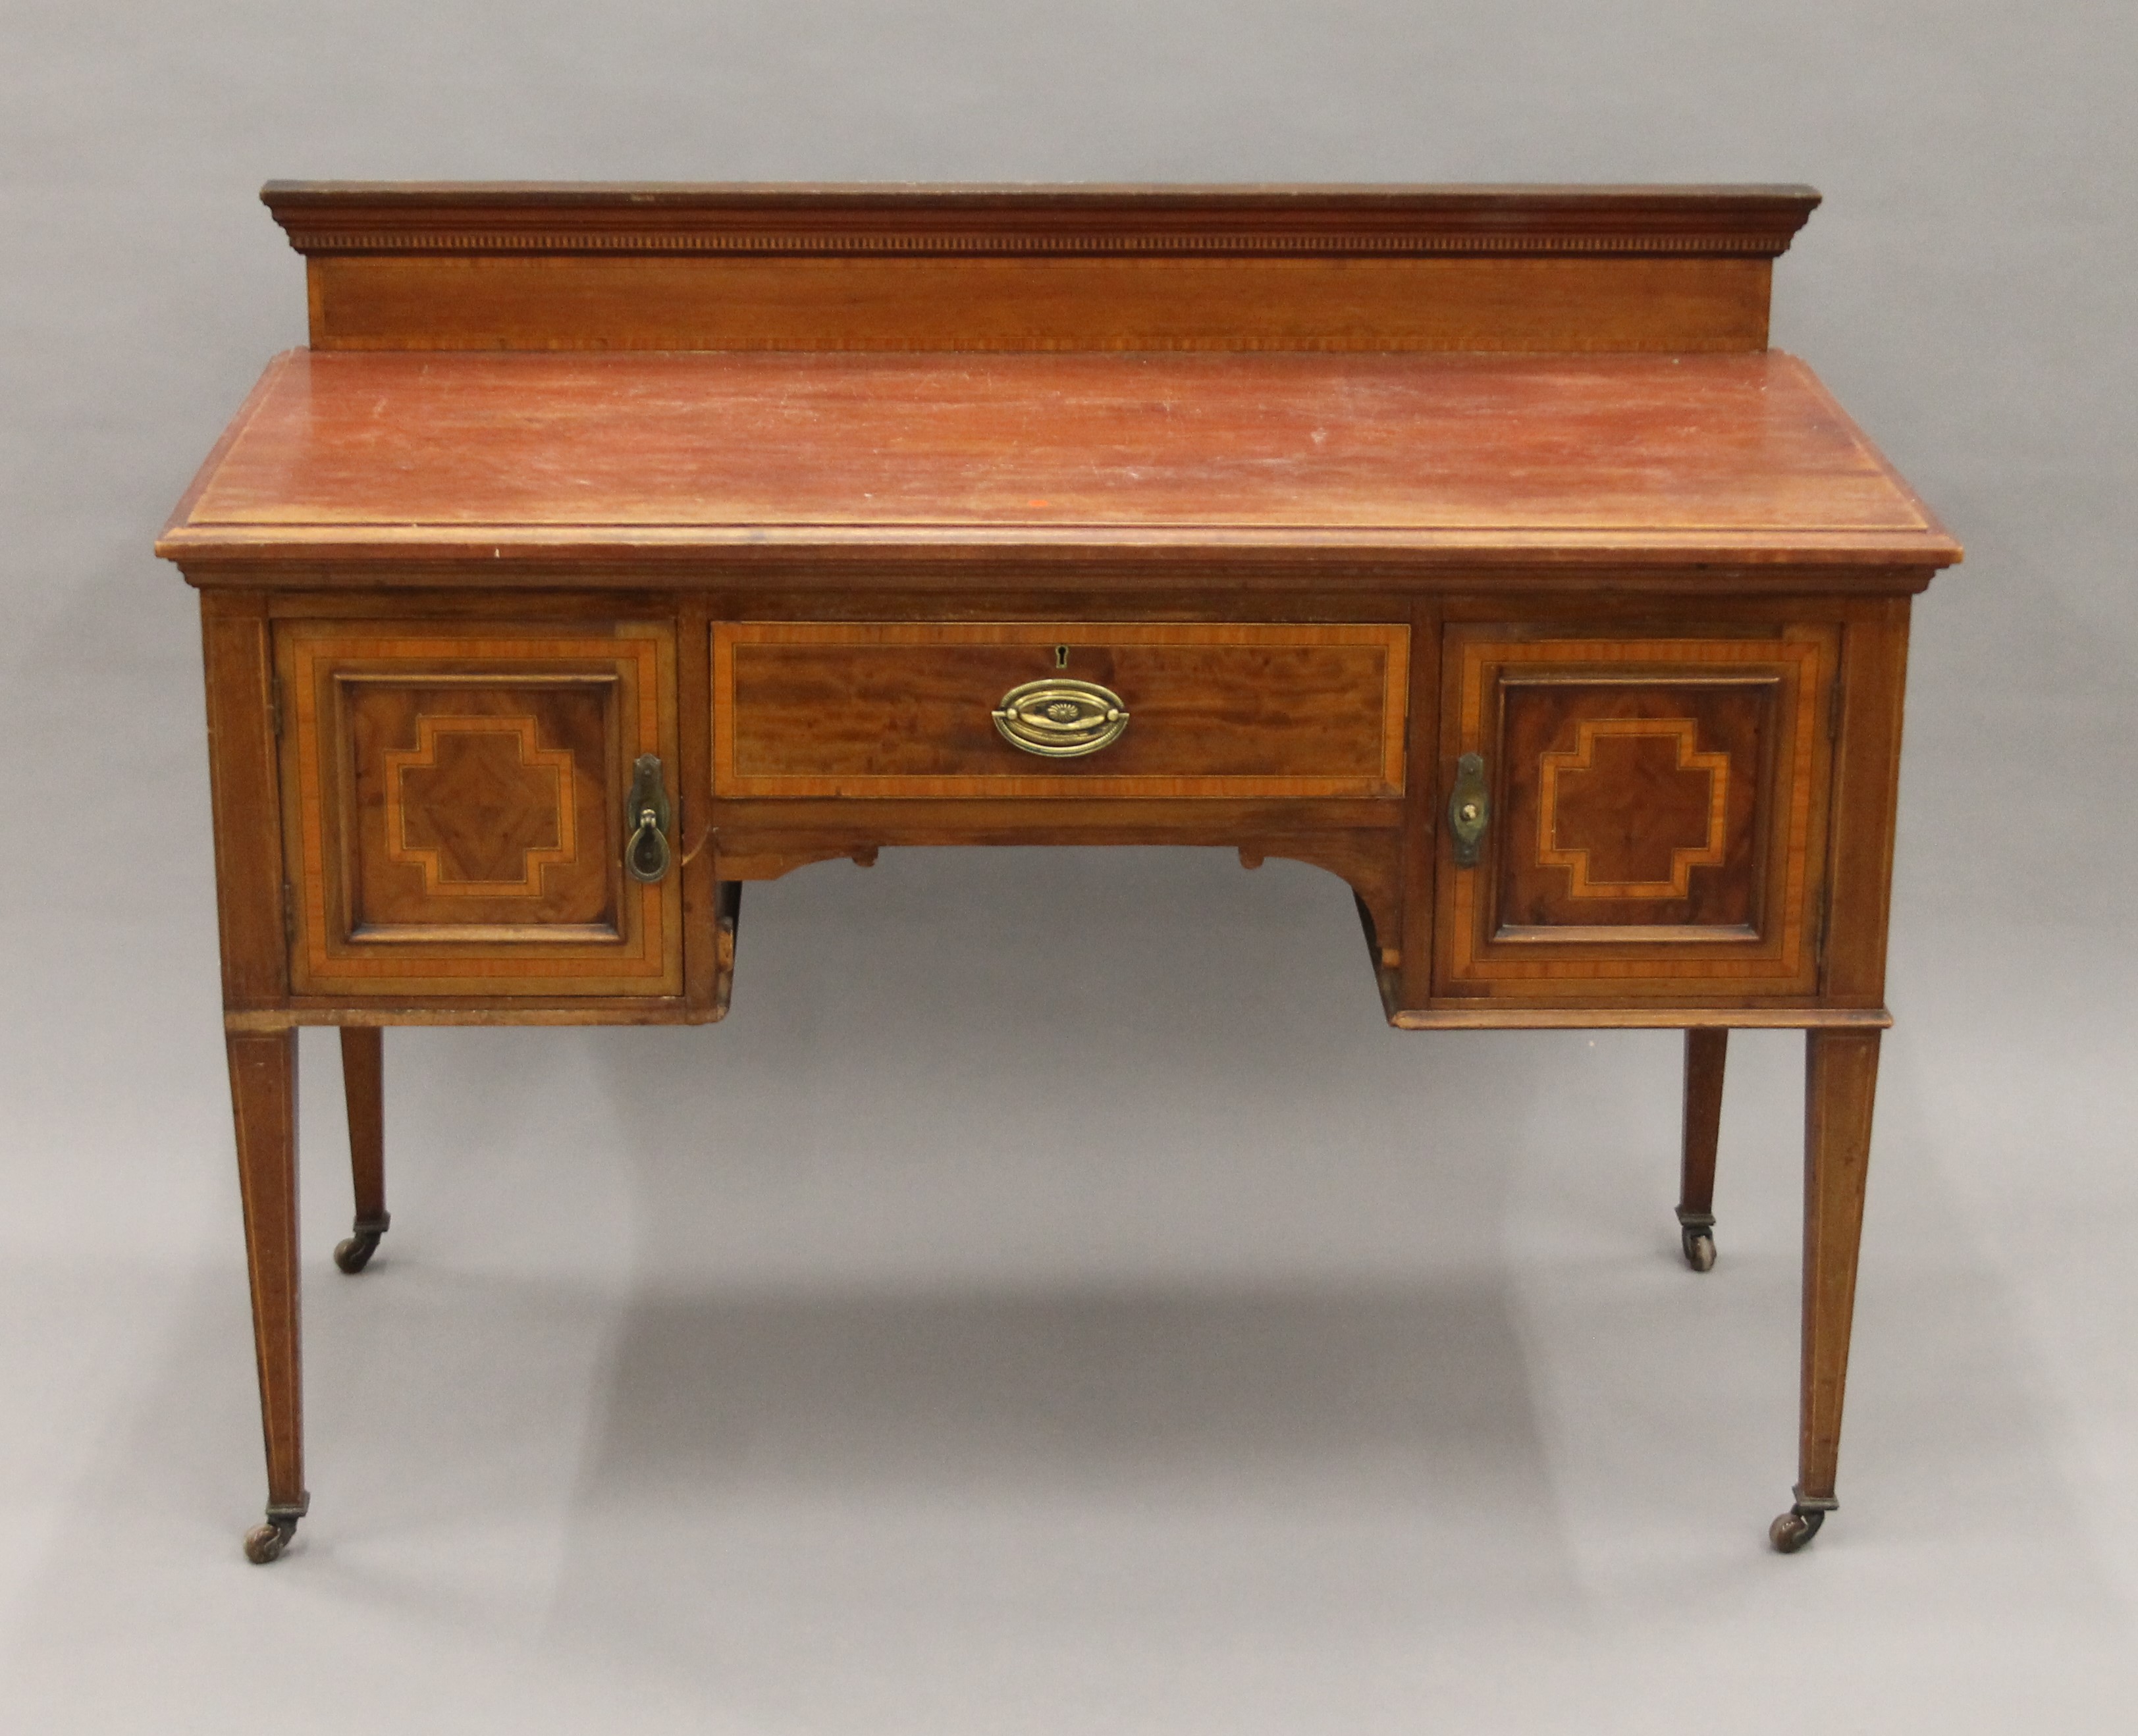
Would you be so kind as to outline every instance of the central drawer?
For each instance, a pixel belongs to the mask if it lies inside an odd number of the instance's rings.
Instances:
[[[1398,624],[748,622],[715,625],[712,646],[715,793],[728,797],[1395,797],[1403,792],[1409,629]]]

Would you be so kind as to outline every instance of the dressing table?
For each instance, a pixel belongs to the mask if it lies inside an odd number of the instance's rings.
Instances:
[[[1806,1089],[1801,1423],[1795,1492],[1772,1540],[1799,1548],[1833,1507],[1878,1051],[1910,601],[1961,551],[1799,362],[1766,347],[1771,268],[1818,200],[1799,188],[992,188],[270,183],[262,197],[306,264],[310,343],[271,361],[156,545],[200,592],[224,1004],[266,1451],[268,1504],[247,1553],[275,1559],[305,1514],[295,1151],[298,1029],[339,1030],[358,1207],[337,1264],[359,1273],[385,1236],[380,1031],[393,1025],[710,1023],[729,1006],[743,885],[902,846],[1193,844],[1314,863],[1350,887],[1385,1016],[1406,1030],[1659,1026],[1686,1032],[1681,1239],[1694,1270],[1714,1263],[1713,1171],[1729,1030],[1803,1029]]]

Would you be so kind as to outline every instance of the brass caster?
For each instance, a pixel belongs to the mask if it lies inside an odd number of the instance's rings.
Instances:
[[[1808,1507],[1801,1502],[1774,1520],[1769,1531],[1769,1540],[1776,1552],[1786,1554],[1796,1553],[1807,1545],[1818,1532],[1828,1509],[1822,1507]]]
[[[363,1270],[378,1245],[380,1238],[374,1233],[346,1238],[336,1245],[333,1253],[335,1264],[345,1274],[353,1275]]]
[[[334,1264],[345,1274],[353,1275],[363,1270],[377,1249],[390,1222],[389,1217],[383,1215],[375,1219],[357,1218],[353,1226],[355,1233],[339,1243],[334,1250]]]
[[[1712,1269],[1716,1260],[1716,1246],[1713,1233],[1715,1220],[1711,1214],[1691,1212],[1681,1209],[1677,1215],[1681,1226],[1682,1246],[1686,1264],[1696,1272],[1706,1272]]]
[[[293,1539],[297,1523],[296,1517],[273,1518],[249,1531],[245,1537],[243,1546],[247,1560],[256,1565],[266,1565],[278,1559]]]

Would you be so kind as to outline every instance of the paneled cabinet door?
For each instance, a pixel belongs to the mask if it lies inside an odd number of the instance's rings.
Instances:
[[[1762,627],[1697,636],[1576,636],[1530,626],[1451,625],[1445,644],[1436,992],[1555,1004],[1639,996],[1692,1003],[1707,998],[1816,995],[1838,631],[1828,626]]]
[[[665,623],[466,628],[450,622],[297,622],[279,628],[276,655],[287,721],[282,744],[289,877],[293,900],[291,982],[298,994],[421,996],[673,995],[681,991],[679,877],[647,885],[625,873],[626,806],[638,756],[659,755],[671,797],[676,793],[674,633]]]

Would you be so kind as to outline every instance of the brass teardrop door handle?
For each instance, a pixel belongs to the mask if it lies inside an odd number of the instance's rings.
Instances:
[[[642,883],[656,884],[666,878],[672,862],[672,849],[666,834],[671,823],[671,806],[663,785],[661,763],[657,755],[640,755],[635,762],[633,781],[626,810],[627,836],[623,860],[627,874]]]
[[[1475,867],[1478,863],[1481,842],[1490,821],[1490,802],[1482,756],[1473,753],[1462,754],[1457,761],[1457,777],[1449,800],[1448,816],[1455,866]]]
[[[1059,676],[1023,684],[1008,691],[991,715],[1000,734],[1021,750],[1046,758],[1072,758],[1096,753],[1120,738],[1130,719],[1118,695],[1099,685]]]

